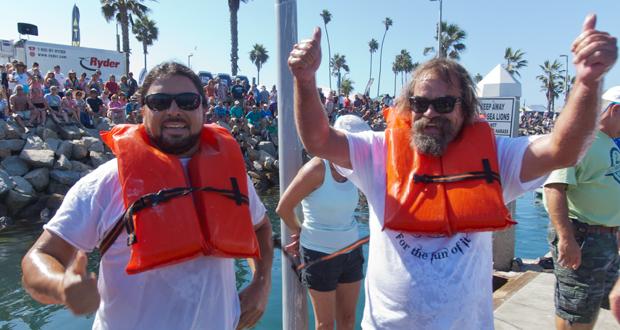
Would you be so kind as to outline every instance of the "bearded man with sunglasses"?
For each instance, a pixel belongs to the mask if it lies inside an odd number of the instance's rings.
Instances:
[[[432,60],[418,67],[388,118],[388,129],[384,132],[346,133],[330,128],[317,94],[315,75],[321,60],[321,31],[316,27],[312,38],[298,43],[289,55],[288,64],[294,76],[296,125],[302,141],[309,153],[331,161],[367,196],[370,212],[369,226],[370,234],[368,266],[365,287],[366,300],[362,328],[370,329],[493,329],[492,280],[492,231],[514,225],[504,205],[524,192],[541,186],[548,172],[575,164],[588,145],[594,132],[601,80],[617,59],[616,39],[595,29],[595,15],[586,17],[582,32],[572,45],[577,79],[566,106],[550,136],[507,138],[495,137],[489,125],[480,118],[474,83],[465,69],[456,62],[441,58]]]
[[[63,304],[76,315],[96,312],[93,329],[238,329],[254,326],[264,312],[271,283],[272,243],[270,222],[247,174],[239,147],[227,131],[216,125],[202,125],[206,101],[200,80],[189,68],[177,63],[163,63],[153,69],[147,76],[140,92],[142,98],[144,125],[117,125],[109,132],[102,134],[103,140],[117,156],[84,177],[71,188],[56,214],[44,227],[44,232],[22,261],[24,286],[34,299],[45,304]],[[249,285],[238,295],[236,291],[234,257],[250,257],[255,274]],[[101,256],[98,278],[87,270],[86,253],[99,248]]]

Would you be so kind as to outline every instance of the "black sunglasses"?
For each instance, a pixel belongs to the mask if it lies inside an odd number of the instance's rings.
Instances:
[[[160,93],[150,94],[145,97],[145,104],[153,111],[164,111],[170,108],[173,100],[174,100],[179,108],[186,111],[192,111],[196,109],[200,106],[201,102],[201,98],[200,94],[187,92],[187,93],[174,94],[170,94]]]
[[[411,108],[414,113],[421,114],[425,112],[431,104],[432,104],[435,111],[442,114],[446,114],[453,111],[456,103],[462,100],[460,97],[450,96],[445,96],[433,99],[424,98],[424,97],[413,96],[409,98]]]

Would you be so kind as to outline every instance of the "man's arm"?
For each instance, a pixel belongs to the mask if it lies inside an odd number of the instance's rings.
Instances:
[[[531,143],[524,154],[520,176],[521,182],[526,182],[542,176],[555,169],[574,166],[583,152],[589,147],[596,124],[599,107],[600,90],[602,86],[603,77],[616,61],[617,55],[616,39],[608,34],[595,30],[596,16],[590,15],[585,20],[582,32],[572,45],[576,74],[576,81],[561,115],[558,119],[552,133]]]
[[[77,315],[87,314],[96,311],[99,305],[100,297],[97,288],[97,279],[94,273],[88,273],[86,269],[87,261],[86,253],[78,250],[58,236],[46,230],[39,238],[25,256],[22,261],[23,276],[22,280],[25,290],[36,300],[44,304],[63,304]]]
[[[265,311],[271,286],[271,273],[273,258],[273,248],[272,229],[270,221],[266,214],[260,224],[254,226],[260,249],[261,258],[248,259],[248,263],[253,271],[253,277],[251,283],[239,294],[241,314],[237,329],[251,328],[259,321]]]
[[[288,65],[294,76],[294,109],[296,125],[302,142],[308,153],[329,160],[338,165],[348,169],[352,168],[349,152],[348,142],[345,134],[330,127],[328,119],[321,103],[316,84],[315,74],[321,63],[321,30],[317,27],[314,31],[312,39],[308,39],[296,44],[288,59]]]
[[[545,185],[544,190],[547,208],[551,222],[557,232],[558,238],[557,246],[558,250],[558,261],[559,265],[566,268],[575,269],[579,268],[581,261],[581,249],[575,239],[573,226],[568,217],[568,208],[566,192],[567,185],[562,183],[553,183]]]

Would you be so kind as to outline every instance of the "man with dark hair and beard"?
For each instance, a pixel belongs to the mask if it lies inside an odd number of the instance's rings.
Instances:
[[[330,128],[317,92],[315,75],[321,60],[321,30],[316,28],[311,39],[299,42],[290,53],[288,63],[294,77],[295,105],[294,109],[297,128],[303,143],[309,153],[333,162],[367,197],[370,211],[369,227],[370,239],[368,265],[365,286],[365,306],[362,329],[493,329],[492,280],[492,232],[514,224],[504,204],[516,199],[520,194],[540,186],[550,171],[575,164],[593,136],[598,109],[599,91],[605,74],[617,59],[616,39],[595,29],[595,16],[587,16],[581,33],[572,45],[577,80],[552,134],[538,137],[507,138],[495,137],[489,124],[480,118],[474,83],[465,69],[459,63],[443,58],[434,59],[418,67],[389,116],[387,131],[350,134]]]
[[[93,329],[231,329],[252,327],[257,323],[265,309],[271,283],[272,243],[270,222],[246,172],[239,146],[226,130],[216,125],[203,125],[204,108],[207,104],[200,80],[189,68],[177,63],[163,63],[154,68],[146,77],[140,93],[144,125],[117,125],[109,132],[102,133],[102,138],[117,157],[85,176],[70,189],[56,214],[44,227],[44,231],[22,261],[24,286],[34,299],[45,304],[63,304],[76,315],[96,312]],[[234,258],[248,257],[253,264],[254,275],[250,284],[238,294],[236,289]],[[97,248],[102,253],[98,276],[88,272],[86,254]]]

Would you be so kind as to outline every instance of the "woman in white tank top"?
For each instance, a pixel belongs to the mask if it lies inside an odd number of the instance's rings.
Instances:
[[[354,214],[359,198],[359,193],[356,187],[343,176],[338,173],[330,162],[314,157],[302,167],[283,194],[276,211],[292,232],[292,243],[286,247],[287,251],[296,255],[301,255],[306,263],[330,254],[351,244],[359,238],[358,227]],[[361,246],[352,251],[329,260],[317,263],[302,271],[302,282],[309,290],[315,316],[316,329],[332,329],[336,323],[339,329],[354,329],[355,312],[363,274],[363,258]],[[371,129],[359,116],[346,115],[338,118],[333,127],[353,132],[357,132]],[[301,203],[305,220],[301,224],[295,214],[294,208]]]

